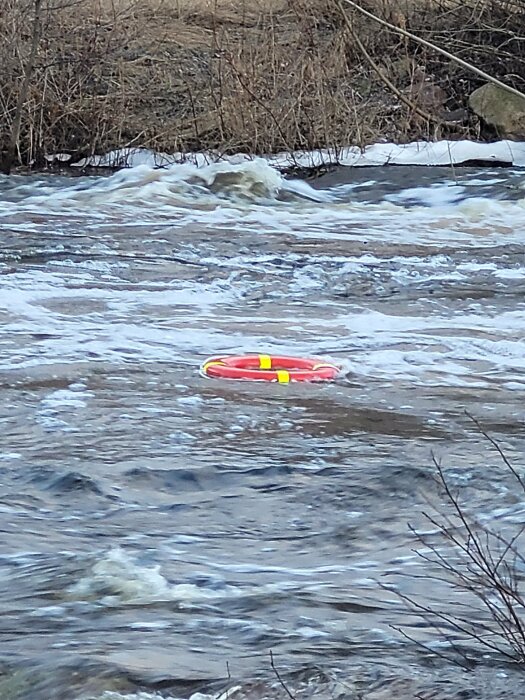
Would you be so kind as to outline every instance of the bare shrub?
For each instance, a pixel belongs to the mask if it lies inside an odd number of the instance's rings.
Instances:
[[[521,91],[525,90],[525,46],[522,40],[525,17],[525,5],[513,0],[409,0],[396,4],[383,0],[373,0],[372,4],[385,19],[424,38]],[[370,31],[368,19],[356,18],[366,37],[374,42],[378,50],[382,43],[386,58],[385,65],[395,73],[399,66],[399,58],[404,55],[411,60],[411,67],[406,71],[404,84],[408,90],[413,85],[415,69],[422,83],[438,85],[445,93],[445,107],[450,111],[465,107],[470,93],[484,82],[481,78],[430,50],[395,34],[379,30],[373,35]]]
[[[220,140],[240,150],[273,151],[322,147],[335,149],[342,144],[368,142],[375,127],[371,112],[366,127],[355,108],[362,101],[349,80],[346,53],[346,40],[343,27],[322,25],[323,16],[319,10],[320,3],[308,13],[302,2],[296,0],[288,4],[292,19],[270,15],[260,18],[257,27],[259,37],[257,41],[239,41],[227,31],[216,32],[216,40],[220,56],[216,66],[220,87],[218,106],[221,127]],[[372,135],[377,136],[377,128]]]
[[[412,530],[420,546],[416,553],[429,565],[429,579],[436,579],[449,585],[451,596],[446,606],[424,604],[413,597],[397,593],[414,613],[435,630],[437,642],[446,641],[454,654],[449,657],[445,651],[430,644],[430,651],[470,669],[482,650],[512,662],[525,663],[525,611],[524,582],[525,559],[524,524],[507,526],[505,531],[499,531],[465,503],[455,491],[446,472],[434,457],[438,485],[444,497],[444,506],[424,515],[434,531],[431,535]],[[497,452],[519,492],[525,494],[525,482],[498,444],[476,420],[472,418],[481,433]],[[452,598],[464,598],[463,603],[452,605]],[[398,630],[405,636],[414,641],[406,630]]]

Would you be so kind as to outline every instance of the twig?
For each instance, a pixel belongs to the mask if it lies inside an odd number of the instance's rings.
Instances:
[[[450,638],[446,638],[452,648],[464,661],[462,662],[457,659],[449,657],[438,649],[431,649],[422,642],[413,637],[401,628],[394,625],[390,625],[390,628],[397,632],[410,642],[414,644],[419,648],[450,663],[454,663],[467,671],[472,671],[474,664],[466,655]]]
[[[273,651],[270,649],[270,663],[271,667],[275,674],[280,684],[287,694],[290,700],[296,700],[296,698],[291,692],[283,680],[281,676],[274,663]]]
[[[465,409],[465,414],[475,425],[483,437],[485,437],[496,450],[504,463],[514,476],[524,491],[525,491],[525,482],[516,470],[496,440],[489,434],[487,432],[476,418]]]
[[[476,597],[490,617],[485,618],[475,615],[462,613],[461,609],[472,609],[471,603],[461,605],[450,612],[421,603],[409,595],[395,590],[396,595],[415,613],[451,644],[452,650],[468,664],[473,663],[458,644],[465,639],[475,642],[509,661],[525,663],[525,601],[519,587],[520,577],[516,564],[525,560],[517,548],[517,541],[525,531],[525,525],[520,526],[512,536],[505,536],[489,528],[470,514],[453,491],[438,459],[432,453],[432,459],[438,475],[438,482],[444,490],[447,501],[453,508],[453,514],[437,512],[439,517],[423,512],[424,517],[436,528],[442,539],[454,548],[452,556],[409,525],[410,530],[426,551],[415,551],[424,562],[439,567],[440,575],[430,574],[424,578],[445,582],[462,592]],[[504,463],[523,487],[523,482],[497,442],[487,434],[478,421],[466,412],[482,434],[499,453]],[[432,649],[414,639],[405,631],[394,628],[406,638],[443,658],[448,658],[447,654]],[[458,643],[447,635],[446,628],[450,628],[460,635]],[[392,591],[390,587],[382,585],[383,590]]]

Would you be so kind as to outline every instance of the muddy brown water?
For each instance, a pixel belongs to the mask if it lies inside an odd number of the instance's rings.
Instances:
[[[472,670],[462,670],[432,621],[416,615],[391,588],[439,611],[461,604],[461,595],[434,575],[408,525],[437,537],[422,511],[448,507],[436,483],[432,454],[440,461],[454,490],[483,521],[509,534],[524,521],[525,501],[509,471],[464,411],[476,416],[519,471],[523,470],[525,370],[525,234],[524,173],[513,169],[377,168],[337,170],[309,185],[293,186],[260,160],[226,170],[212,165],[198,172],[189,166],[154,171],[144,166],[107,177],[14,176],[0,180],[0,475],[0,699],[189,698],[193,693],[240,698],[326,697],[371,700],[430,698],[520,698],[525,695],[524,672],[450,629],[446,633],[467,651]],[[342,365],[341,375],[333,384],[283,385],[208,380],[200,375],[199,366],[208,355],[255,352],[323,357]],[[469,620],[485,620],[486,613],[472,605]]]

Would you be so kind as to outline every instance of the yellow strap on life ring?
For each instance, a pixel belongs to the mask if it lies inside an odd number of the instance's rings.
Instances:
[[[272,367],[272,360],[270,355],[263,354],[259,354],[259,369],[264,370],[270,370]]]
[[[206,373],[209,367],[216,365],[222,365],[226,364],[222,361],[218,361],[214,360],[216,361],[210,361],[204,364],[202,368],[202,372]]]
[[[288,371],[284,370],[276,370],[277,378],[278,382],[281,383],[286,384],[290,382],[290,375]]]

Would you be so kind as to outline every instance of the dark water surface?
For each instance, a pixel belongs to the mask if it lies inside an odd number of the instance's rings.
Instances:
[[[431,532],[423,510],[447,507],[434,479],[433,452],[454,488],[483,521],[508,533],[525,519],[525,499],[494,449],[464,412],[469,411],[497,441],[519,472],[523,468],[525,372],[525,175],[518,170],[393,168],[341,169],[310,184],[285,181],[262,161],[242,165],[178,166],[162,171],[143,166],[106,177],[16,176],[0,179],[0,478],[0,698],[49,699],[187,698],[196,692],[221,698],[347,698],[358,700],[525,697],[523,672],[466,642],[474,669],[469,673],[417,645],[448,651],[429,620],[419,618],[389,587],[438,610],[462,603],[448,583],[433,579],[410,527]],[[233,383],[202,378],[198,367],[208,355],[247,352],[321,356],[343,365],[337,381],[322,385]],[[486,614],[473,607],[472,620]]]

